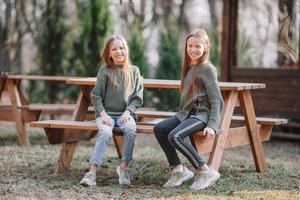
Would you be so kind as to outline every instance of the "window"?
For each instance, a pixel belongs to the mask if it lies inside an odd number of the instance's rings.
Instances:
[[[300,0],[256,0],[250,1],[244,0],[240,0],[238,7],[238,22],[237,53],[237,68],[296,68],[299,57],[299,13]]]

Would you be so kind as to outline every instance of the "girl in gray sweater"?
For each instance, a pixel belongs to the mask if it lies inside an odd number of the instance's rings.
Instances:
[[[160,122],[154,128],[155,135],[168,160],[170,166],[172,170],[170,179],[164,184],[164,187],[173,187],[181,185],[184,182],[194,177],[194,173],[182,165],[176,152],[176,149],[184,155],[196,169],[197,175],[193,184],[189,187],[194,190],[204,189],[211,185],[219,179],[220,174],[205,163],[196,150],[187,139],[190,136],[197,131],[203,131],[206,136],[214,135],[219,126],[220,116],[223,105],[223,101],[218,84],[215,67],[209,62],[209,54],[211,46],[209,39],[206,33],[203,29],[198,29],[188,35],[186,39],[184,61],[182,69],[181,82],[181,96],[180,109],[175,116]]]
[[[97,167],[103,163],[103,159],[105,152],[106,146],[112,135],[113,127],[119,127],[124,135],[124,139],[122,159],[121,165],[117,167],[117,173],[119,177],[119,184],[126,185],[131,185],[130,174],[128,169],[129,163],[132,159],[132,155],[135,141],[136,134],[135,111],[143,104],[143,89],[142,78],[138,67],[134,66],[130,63],[128,46],[124,38],[120,36],[112,36],[106,43],[102,56],[102,61],[104,64],[99,70],[97,75],[96,84],[91,93],[91,100],[95,108],[96,122],[99,131],[96,142],[94,151],[90,160],[90,171],[88,171],[80,182],[80,184],[84,186],[96,186],[96,173]]]

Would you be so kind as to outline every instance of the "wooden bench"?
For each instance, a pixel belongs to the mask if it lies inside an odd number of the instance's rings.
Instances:
[[[95,121],[77,121],[55,120],[45,120],[43,121],[31,122],[30,125],[32,127],[38,127],[44,129],[50,144],[55,144],[75,142],[91,139],[97,132],[97,127]],[[113,139],[119,158],[123,157],[122,156],[122,148],[124,139],[122,134],[119,128],[113,128]],[[137,122],[137,134],[153,134],[153,130],[154,124],[150,124],[146,125],[142,123]],[[200,132],[195,133],[196,135],[203,136],[203,131],[198,131]],[[221,133],[220,129],[217,134]]]
[[[30,122],[30,127],[39,127],[44,129],[50,144],[58,144],[72,142],[76,142],[84,140],[89,140],[97,133],[97,129],[95,121],[80,121],[58,120],[47,120],[43,121]],[[245,126],[241,128],[239,127],[234,128],[234,127],[229,130],[229,139],[224,148],[230,148],[245,145],[250,143],[249,137],[247,140],[247,130]],[[271,132],[274,125],[284,124],[288,121],[284,119],[266,118],[258,117],[257,122],[259,125],[261,139],[262,141],[266,141],[270,139]],[[199,152],[211,152],[213,145],[214,137],[205,138],[200,130],[191,137],[192,144],[196,147]],[[141,110],[136,111],[140,117],[157,118],[161,119],[173,116],[176,112],[153,111]],[[137,122],[137,133],[153,134],[153,127],[157,121],[148,121],[144,122]],[[114,134],[114,141],[119,158],[121,156],[121,151],[123,143],[123,138],[120,129],[116,128],[113,130]],[[244,123],[245,121],[244,117],[240,116],[232,116],[232,123]],[[220,134],[223,132],[219,129],[216,134]],[[196,137],[201,137],[195,141],[200,141],[195,143],[194,138],[198,138]],[[240,130],[244,128],[244,132]],[[243,134],[240,134],[241,131]]]

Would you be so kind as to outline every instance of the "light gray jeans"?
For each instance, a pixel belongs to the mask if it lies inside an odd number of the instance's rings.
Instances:
[[[96,118],[96,122],[98,129],[98,133],[97,137],[94,151],[90,160],[91,163],[96,165],[97,166],[101,165],[103,163],[103,159],[105,154],[106,147],[111,138],[113,133],[112,132],[114,127],[119,127],[122,132],[124,135],[124,142],[123,147],[122,160],[127,161],[131,161],[132,159],[133,150],[135,142],[136,132],[136,123],[133,117],[131,115],[130,117],[126,123],[121,124],[120,120],[121,116],[110,116],[111,118],[111,122],[112,126],[106,125],[100,117]]]

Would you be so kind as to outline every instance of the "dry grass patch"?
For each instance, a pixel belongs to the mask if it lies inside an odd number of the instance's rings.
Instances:
[[[30,129],[30,139],[33,146],[27,147],[18,147],[14,128],[0,126],[0,149],[1,153],[0,162],[0,199],[150,199],[185,199],[189,200],[196,199],[300,199],[300,174],[299,169],[300,147],[298,143],[275,141],[264,143],[265,151],[269,168],[265,173],[256,173],[253,159],[249,146],[225,151],[220,172],[222,176],[218,183],[206,190],[198,192],[193,192],[188,189],[190,182],[173,189],[166,189],[161,187],[168,177],[168,168],[163,154],[153,136],[139,136],[138,138],[131,170],[133,177],[133,188],[122,187],[118,185],[118,179],[115,170],[120,161],[117,157],[114,147],[111,143],[107,151],[106,163],[97,173],[97,186],[93,188],[84,188],[79,185],[80,180],[88,168],[88,162],[93,146],[93,141],[83,142],[78,145],[69,172],[58,176],[52,176],[53,165],[56,161],[60,151],[60,145],[48,145],[43,132],[38,129]],[[188,167],[192,168],[186,159],[181,159]]]

